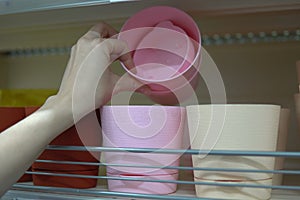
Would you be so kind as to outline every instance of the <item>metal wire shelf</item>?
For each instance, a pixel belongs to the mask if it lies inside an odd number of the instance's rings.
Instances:
[[[25,197],[27,194],[27,199],[37,194],[49,196],[44,198],[46,199],[50,197],[55,200],[55,195],[59,195],[58,199],[63,199],[72,196],[72,199],[80,198],[89,199],[101,198],[128,199],[176,199],[180,200],[209,199],[196,197],[192,188],[197,185],[219,186],[232,187],[240,187],[259,188],[272,189],[272,191],[281,191],[293,193],[288,199],[292,199],[300,194],[300,186],[294,185],[260,185],[248,183],[218,182],[210,182],[206,181],[200,182],[195,182],[192,180],[157,180],[145,178],[127,177],[118,177],[106,175],[90,176],[91,175],[70,174],[45,172],[27,171],[26,174],[31,174],[49,176],[58,176],[99,179],[106,180],[113,180],[136,181],[150,182],[173,183],[179,186],[176,193],[167,195],[159,195],[117,192],[108,191],[106,186],[88,189],[63,188],[53,187],[37,186],[30,183],[16,183],[9,192],[4,196],[4,200],[9,199],[26,199]],[[49,145],[46,149],[51,150],[84,151],[103,152],[121,152],[148,153],[169,154],[196,155],[235,156],[274,157],[280,157],[300,159],[300,152],[280,152],[258,151],[219,150],[178,149],[164,149],[142,148],[123,148],[101,147],[66,146],[54,146]],[[258,170],[254,169],[220,168],[211,168],[187,166],[164,166],[144,165],[116,164],[101,162],[98,163],[88,162],[62,161],[50,160],[36,160],[36,162],[45,163],[89,165],[95,165],[101,167],[127,167],[150,168],[155,168],[174,169],[182,171],[198,170],[216,172],[257,173],[283,174],[288,175],[300,175],[300,170]],[[186,192],[184,188],[189,188]]]

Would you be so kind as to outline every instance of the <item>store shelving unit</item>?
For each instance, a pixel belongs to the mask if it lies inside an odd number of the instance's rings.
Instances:
[[[300,0],[271,0],[267,1],[255,0],[227,0],[221,2],[217,0],[142,0],[138,1],[110,0],[91,0],[87,1],[71,0],[52,1],[16,0],[0,0],[0,67],[5,65],[4,70],[9,75],[6,65],[16,70],[16,65],[22,65],[22,68],[18,66],[20,71],[33,63],[29,60],[49,59],[52,63],[56,59],[60,60],[58,66],[65,62],[72,46],[80,36],[93,24],[101,20],[106,21],[119,29],[129,16],[146,7],[157,5],[165,5],[174,6],[184,10],[192,16],[201,28],[203,46],[220,54],[216,49],[229,48],[234,51],[244,45],[265,47],[271,44],[275,47],[286,48],[289,44],[295,53],[299,49],[300,41]],[[56,188],[35,186],[31,183],[18,183],[2,198],[3,200],[20,199],[97,199],[101,198],[112,199],[196,199],[193,182],[178,180],[179,188],[175,194],[158,196],[127,193],[108,192],[106,185],[100,185],[96,188],[83,190],[66,188]],[[296,181],[286,181],[283,186],[268,186],[273,189],[272,200],[282,200],[286,199],[293,200],[299,199],[300,192],[300,177],[300,154],[297,132],[294,124],[291,130],[292,134],[289,141],[289,152],[266,152],[212,151],[211,154],[223,154],[239,156],[252,154],[252,156],[262,155],[275,157],[279,156],[286,157],[286,170],[276,171],[269,171],[269,173],[282,173],[299,177]],[[13,88],[25,84],[15,82],[9,77],[0,82],[0,88]],[[272,97],[266,99],[260,96],[266,93],[267,89],[256,96],[257,101],[264,101],[269,102]],[[240,96],[230,99],[234,101],[244,100],[243,91],[239,91]],[[56,87],[58,78],[53,78],[54,81],[43,87]],[[64,70],[48,65],[58,72],[54,75],[58,76]],[[291,101],[287,102],[283,97],[277,101],[291,106]],[[111,149],[97,147],[93,150],[102,151],[111,151]],[[183,152],[187,154],[198,153],[197,149]],[[93,177],[103,180],[110,178],[106,176]],[[48,149],[65,149],[70,147],[52,147]],[[147,151],[147,149],[129,149],[133,151]],[[289,80],[296,71],[293,67],[294,72],[289,74]],[[24,86],[29,87],[37,84],[29,83]],[[179,170],[193,170],[193,168],[185,169],[180,167]],[[71,150],[78,149],[78,147],[72,147]],[[104,167],[108,165],[104,163],[100,163]],[[55,161],[43,161],[39,162],[57,162]],[[234,94],[235,90],[228,91]],[[259,84],[266,80],[256,82]],[[286,95],[282,91],[280,95]],[[283,74],[280,70],[278,74]],[[281,91],[285,90],[282,86]]]

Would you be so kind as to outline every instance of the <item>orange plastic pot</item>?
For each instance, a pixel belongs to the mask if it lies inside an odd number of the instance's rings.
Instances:
[[[93,178],[71,177],[74,176],[78,176],[76,175],[83,176],[97,176],[98,174],[98,170],[96,169],[92,170],[80,171],[58,171],[42,170],[38,170],[34,169],[33,172],[38,172],[51,173],[51,175],[38,175],[34,174],[33,177],[33,181],[35,185],[43,186],[60,187],[77,188],[82,189],[96,187],[97,183],[97,177]],[[68,175],[66,176],[57,176],[59,175]]]
[[[94,165],[74,164],[65,164],[42,162],[34,162],[32,166],[34,171],[40,171],[68,173],[82,173],[96,171],[98,172],[99,167],[100,153],[91,152],[87,151],[63,150],[56,150],[46,149],[38,158],[38,160],[64,161],[81,162],[89,162],[94,163]],[[70,146],[101,146],[101,132],[99,128],[99,112],[95,111],[87,115],[83,118],[75,125],[71,127],[55,138],[49,145]],[[79,188],[94,187],[93,184],[96,180],[85,178],[69,178],[57,176],[52,176],[34,175],[33,181],[35,185],[57,186],[60,187],[72,187]],[[25,110],[27,117],[39,108],[37,107],[26,107]],[[77,181],[77,183],[67,183],[65,179],[73,181]],[[97,117],[95,124],[95,113]]]

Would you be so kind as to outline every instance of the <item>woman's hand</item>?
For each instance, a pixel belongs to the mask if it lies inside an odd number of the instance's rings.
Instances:
[[[72,112],[78,119],[96,108],[98,108],[110,100],[113,92],[116,93],[126,90],[136,90],[138,87],[140,92],[142,89],[145,94],[146,86],[142,87],[142,84],[130,76],[125,74],[122,78],[122,84],[117,84],[120,77],[110,71],[110,64],[117,58],[129,68],[133,68],[133,63],[131,57],[127,52],[128,51],[126,43],[114,38],[116,38],[117,31],[105,23],[99,23],[89,30],[85,35],[80,38],[76,44],[72,47],[71,54],[59,91],[56,95],[48,99],[48,100],[44,106],[53,106],[53,104],[60,106],[60,109],[69,108],[68,112]]]
[[[126,43],[110,37],[116,34],[116,31],[104,23],[100,23],[87,32],[72,48],[71,54],[61,85],[57,94],[49,98],[40,109],[15,125],[7,129],[0,134],[0,197],[19,179],[50,142],[57,136],[86,114],[106,103],[111,97],[113,92],[117,93],[124,90],[133,90],[142,85],[130,76],[123,77],[122,84],[116,85],[119,77],[110,71],[109,66],[114,59],[118,58],[126,65],[133,65],[129,54],[124,54],[127,49]]]

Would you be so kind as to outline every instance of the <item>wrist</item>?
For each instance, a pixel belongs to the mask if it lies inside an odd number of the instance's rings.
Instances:
[[[40,111],[46,111],[51,113],[51,117],[52,115],[55,119],[56,120],[61,120],[65,122],[65,124],[69,126],[73,124],[74,123],[72,111],[72,104],[70,103],[71,101],[66,98],[69,96],[66,96],[62,97],[58,95],[53,95],[55,96],[50,96],[46,101],[41,107],[39,110]]]

